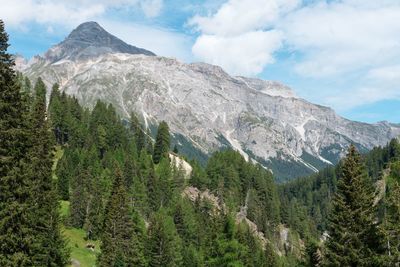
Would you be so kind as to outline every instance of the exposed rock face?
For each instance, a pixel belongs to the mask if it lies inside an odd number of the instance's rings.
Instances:
[[[173,163],[178,170],[183,172],[184,176],[185,179],[189,179],[192,172],[192,167],[188,162],[176,155],[172,153],[170,153],[169,156],[171,162],[171,166]]]
[[[391,138],[400,135],[400,126],[384,122],[373,124],[354,122],[338,116],[332,109],[310,103],[297,97],[290,88],[277,82],[230,76],[219,67],[203,63],[185,64],[174,59],[159,57],[146,50],[136,50],[115,37],[107,33],[97,24],[89,23],[80,26],[63,42],[49,50],[44,57],[36,57],[29,64],[18,67],[32,80],[40,76],[50,86],[54,83],[59,83],[62,90],[69,94],[74,95],[85,105],[92,107],[98,99],[112,103],[124,118],[132,111],[137,111],[147,126],[162,120],[167,121],[173,133],[184,137],[200,151],[207,154],[224,147],[232,147],[237,150],[246,158],[260,163],[267,168],[271,169],[280,180],[286,180],[292,177],[309,174],[329,164],[337,162],[344,154],[349,144],[354,143],[363,151],[379,145],[383,145]]]
[[[197,188],[192,186],[188,186],[183,190],[182,195],[182,196],[187,197],[190,201],[195,202],[198,200],[208,202],[211,206],[210,216],[220,214],[225,214],[227,209],[225,205],[218,197],[213,194],[207,189],[205,191],[201,191]]]
[[[55,62],[62,59],[68,59],[75,60],[95,57],[105,53],[115,53],[140,54],[151,56],[155,56],[155,54],[147,50],[132,46],[124,42],[106,31],[96,22],[87,22],[80,25],[74,30],[69,35],[64,41],[50,49],[45,55],[46,59],[51,62]]]

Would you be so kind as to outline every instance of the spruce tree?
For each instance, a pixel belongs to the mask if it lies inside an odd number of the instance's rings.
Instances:
[[[54,84],[52,88],[52,91],[50,96],[49,105],[49,118],[51,123],[51,127],[53,131],[56,138],[57,143],[59,144],[63,144],[64,139],[63,137],[63,133],[65,129],[64,123],[66,110],[64,110],[61,99],[61,95],[59,90],[59,86],[58,84]]]
[[[168,159],[168,154],[170,147],[170,135],[168,126],[166,122],[162,121],[159,126],[158,128],[156,140],[154,147],[153,156],[153,161],[156,165],[157,164],[161,161],[162,157]]]
[[[242,244],[235,238],[235,234],[236,230],[235,223],[232,217],[228,216],[225,220],[224,227],[222,233],[219,233],[217,238],[213,242],[212,246],[207,256],[209,257],[207,264],[209,266],[221,267],[236,266],[244,266],[244,262],[246,257],[247,251],[247,247]]]
[[[389,263],[393,266],[398,266],[400,263],[400,209],[400,185],[398,181],[394,181],[391,187],[389,192],[389,196],[386,202],[386,215],[384,219],[383,227],[386,234],[386,243],[387,255],[389,259]]]
[[[145,142],[146,142],[145,138],[145,134],[139,121],[135,113],[132,112],[130,116],[130,130],[133,135],[134,135],[136,144],[137,152],[139,155],[141,151],[145,146]]]
[[[85,170],[80,170],[78,174],[74,179],[72,186],[72,192],[70,198],[70,205],[69,224],[76,228],[82,228],[85,224],[87,213],[87,201],[89,197],[88,194],[85,183],[91,179],[89,171]]]
[[[3,21],[0,19],[0,129],[0,241],[0,266],[23,266],[31,264],[30,253],[32,242],[31,223],[27,215],[30,207],[30,186],[27,171],[28,162],[27,157],[30,146],[31,135],[28,128],[27,107],[20,93],[21,89],[16,80],[16,76],[13,69],[14,63],[12,56],[7,53],[8,43],[8,36],[5,31]]]
[[[98,258],[98,267],[123,266],[145,266],[145,262],[143,254],[143,247],[138,237],[135,233],[135,226],[131,217],[128,197],[126,191],[126,187],[119,169],[117,168],[110,198],[107,204],[104,217],[103,232],[101,240],[101,253]]]
[[[341,168],[341,177],[338,183],[337,190],[333,200],[332,209],[328,229],[329,237],[326,245],[325,262],[326,266],[380,266],[379,262],[381,258],[382,241],[380,236],[375,218],[374,196],[372,188],[367,179],[363,167],[360,156],[353,144],[349,149],[346,157]]]
[[[166,214],[166,210],[162,209],[152,217],[148,231],[149,236],[148,238],[147,251],[149,258],[149,267],[174,267],[182,265],[182,246],[181,241],[178,235],[172,218]]]
[[[69,188],[70,184],[70,178],[71,176],[68,164],[70,163],[67,161],[65,156],[63,156],[59,161],[57,165],[57,189],[60,199],[65,201],[69,200],[70,196]]]
[[[66,249],[66,244],[61,234],[60,225],[58,196],[57,195],[55,184],[52,178],[52,169],[54,148],[53,142],[46,117],[46,87],[42,80],[39,78],[35,86],[35,97],[31,113],[31,132],[35,137],[32,142],[33,146],[29,155],[32,164],[31,169],[32,180],[31,189],[32,198],[31,201],[31,215],[30,219],[34,226],[33,228],[35,237],[35,247],[33,251],[33,262],[35,266],[65,266],[68,262],[68,252]]]

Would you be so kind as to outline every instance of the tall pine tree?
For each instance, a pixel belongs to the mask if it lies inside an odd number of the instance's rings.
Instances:
[[[143,254],[143,246],[135,232],[135,226],[131,216],[128,197],[126,191],[126,187],[120,170],[117,168],[112,190],[110,198],[106,207],[102,238],[101,239],[101,253],[98,258],[98,267],[122,266],[130,267],[137,266],[145,266],[146,264]]]
[[[29,178],[27,175],[27,157],[30,147],[31,136],[28,127],[27,106],[22,97],[20,92],[21,88],[17,82],[15,73],[13,69],[14,63],[12,56],[7,53],[8,43],[8,36],[5,31],[3,21],[0,19],[0,193],[0,266],[23,266],[31,264],[30,253],[31,247],[33,243],[31,233],[31,223],[27,215],[30,207],[30,195]]]
[[[400,212],[400,186],[399,182],[395,181],[390,189],[389,195],[386,204],[386,214],[383,225],[386,235],[386,243],[387,253],[391,266],[396,266],[400,265]]]
[[[35,86],[35,97],[31,113],[31,132],[35,137],[32,142],[32,148],[29,157],[31,161],[31,173],[32,177],[31,192],[32,196],[31,203],[31,215],[30,220],[33,225],[35,244],[33,252],[33,260],[34,266],[65,266],[68,262],[68,252],[66,249],[66,243],[61,234],[60,225],[58,196],[56,191],[55,182],[52,178],[52,173],[53,155],[54,149],[52,137],[46,117],[46,87],[42,80],[39,78]]]
[[[341,177],[338,183],[337,190],[333,200],[330,222],[328,227],[329,237],[326,245],[325,262],[326,266],[380,266],[382,244],[381,239],[375,218],[376,209],[374,205],[374,194],[371,185],[366,177],[360,156],[353,144],[349,149],[341,170]]]
[[[182,257],[181,253],[182,247],[181,240],[178,235],[175,225],[172,218],[165,213],[167,212],[163,209],[160,209],[152,218],[148,232],[149,232],[149,235],[147,247],[147,253],[149,253],[149,267],[174,267],[182,265]]]
[[[162,157],[168,159],[168,154],[170,147],[170,137],[169,128],[166,122],[162,121],[159,126],[158,128],[156,140],[154,147],[153,156],[153,161],[156,165],[157,164],[161,161]]]

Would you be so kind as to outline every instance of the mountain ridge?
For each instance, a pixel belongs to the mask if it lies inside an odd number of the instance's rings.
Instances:
[[[96,22],[90,21],[92,22],[86,22],[81,24],[70,33],[64,41],[53,47],[43,55],[46,59],[54,63],[62,59],[67,59],[69,58],[73,60],[81,58],[93,58],[105,53],[115,53],[142,54],[150,56],[155,56],[154,53],[145,49],[130,45],[106,31]]]
[[[40,76],[50,86],[54,83],[59,83],[62,90],[77,97],[79,101],[92,108],[98,99],[112,103],[123,117],[127,117],[132,110],[138,113],[147,128],[163,120],[167,121],[175,135],[182,136],[196,148],[205,154],[228,147],[236,149],[244,156],[272,170],[280,180],[287,180],[294,176],[309,174],[330,164],[334,164],[343,156],[348,145],[354,143],[362,150],[368,150],[377,145],[385,145],[391,138],[400,134],[400,128],[394,124],[384,123],[369,124],[350,121],[337,115],[331,108],[313,104],[296,96],[290,88],[280,83],[251,78],[230,76],[221,67],[202,63],[185,64],[175,59],[142,54],[119,53],[112,51],[99,51],[99,54],[75,57],[75,50],[70,51],[55,62],[46,53],[44,57],[38,57],[22,69],[24,74],[33,80]]]

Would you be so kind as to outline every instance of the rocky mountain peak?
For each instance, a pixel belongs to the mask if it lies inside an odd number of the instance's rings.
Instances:
[[[51,62],[55,62],[64,59],[72,59],[72,60],[96,57],[102,54],[109,53],[143,54],[149,56],[156,56],[153,52],[127,44],[120,39],[109,33],[96,22],[91,21],[80,24],[77,28],[73,30],[63,42],[53,47],[45,54],[45,58]]]
[[[103,42],[108,39],[110,40],[113,36],[103,29],[97,22],[92,21],[90,22],[86,22],[81,24],[70,33],[66,39],[67,40],[73,40],[91,43],[92,44],[99,44]]]
[[[173,59],[155,56],[152,52],[131,46],[105,31],[100,25],[94,22],[88,22],[79,26],[62,42],[48,51],[43,59],[38,57],[21,69],[25,75],[34,81],[40,76],[50,89],[54,83],[59,83],[61,91],[74,96],[85,106],[91,108],[99,100],[113,104],[117,111],[123,117],[128,119],[130,112],[136,112],[146,128],[153,129],[162,120],[168,122],[174,139],[180,151],[190,158],[196,157],[204,163],[212,152],[221,149],[232,148],[240,152],[246,159],[256,162],[273,171],[275,177],[280,181],[286,181],[295,177],[308,175],[330,165],[337,163],[346,152],[348,145],[355,144],[363,153],[376,146],[384,145],[392,138],[400,135],[400,125],[383,122],[372,124],[351,121],[337,115],[332,109],[311,103],[300,98],[287,86],[278,82],[229,75],[220,67],[203,63],[186,64]]]

